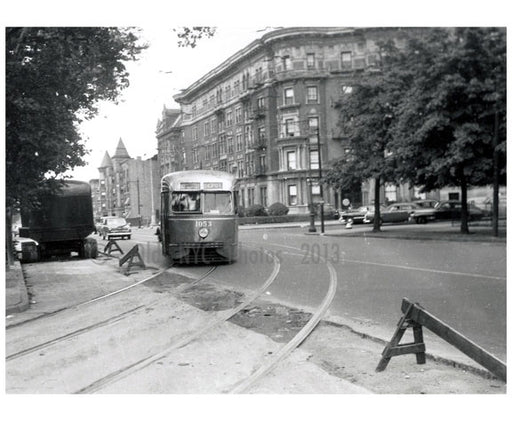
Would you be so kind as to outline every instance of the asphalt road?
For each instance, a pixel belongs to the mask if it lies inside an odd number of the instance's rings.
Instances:
[[[251,289],[258,278],[246,271],[268,273],[269,263],[262,248],[273,250],[282,261],[283,268],[277,280],[267,292],[268,297],[292,306],[306,309],[317,305],[325,294],[329,275],[325,258],[331,263],[338,277],[338,290],[329,315],[343,317],[381,332],[384,337],[393,331],[400,316],[400,306],[403,296],[417,303],[502,360],[506,360],[506,245],[474,242],[430,241],[351,237],[310,236],[305,228],[240,230],[240,259],[235,264],[220,266],[215,275],[220,282],[241,289]],[[162,264],[160,249],[152,230],[135,228],[132,240],[118,242],[123,247],[129,248],[137,241],[147,264]],[[187,271],[201,273],[205,268],[188,266]]]

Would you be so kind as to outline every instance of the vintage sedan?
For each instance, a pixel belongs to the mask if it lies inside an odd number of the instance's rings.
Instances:
[[[453,220],[461,218],[462,206],[461,201],[451,200],[441,201],[433,208],[420,209],[414,212],[411,216],[411,220],[419,224],[423,224],[435,220]],[[481,209],[471,204],[468,204],[469,220],[477,220],[482,218],[485,216],[485,212]]]
[[[354,223],[363,223],[366,213],[374,210],[374,206],[362,206],[356,209],[344,211],[340,213],[339,221],[344,224],[351,220],[353,224]]]
[[[124,218],[112,216],[113,217],[106,217],[102,218],[101,222],[97,229],[99,235],[104,239],[110,240],[112,238],[124,238],[131,239],[131,230],[130,225]]]
[[[386,208],[382,209],[380,213],[381,223],[396,223],[405,222],[409,221],[410,217],[416,210],[421,209],[419,205],[412,203],[407,202],[405,203],[396,203],[391,205]],[[375,213],[374,211],[368,211],[364,218],[363,223],[373,223],[374,219]]]

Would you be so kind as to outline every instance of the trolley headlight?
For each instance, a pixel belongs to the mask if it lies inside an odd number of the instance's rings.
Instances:
[[[198,232],[200,237],[204,239],[205,238],[208,236],[209,232],[208,228],[204,227],[201,227]]]

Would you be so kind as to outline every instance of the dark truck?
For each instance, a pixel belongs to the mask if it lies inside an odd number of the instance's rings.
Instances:
[[[22,226],[19,230],[19,243],[18,252],[21,252],[20,261],[36,261],[43,257],[54,255],[68,255],[73,251],[78,253],[80,258],[96,258],[98,252],[97,241],[92,238],[87,238],[95,229],[90,185],[85,182],[73,180],[66,180],[65,184],[58,193],[41,197],[41,206],[33,210],[21,210],[21,218]]]

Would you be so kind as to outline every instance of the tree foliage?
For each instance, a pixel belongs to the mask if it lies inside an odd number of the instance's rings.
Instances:
[[[101,100],[115,101],[120,91],[129,85],[128,74],[124,63],[135,59],[144,47],[137,44],[138,38],[136,30],[112,28],[46,28],[6,28],[6,189],[8,206],[16,205],[22,201],[27,204],[31,203],[45,178],[51,178],[77,166],[84,165],[83,157],[86,152],[78,131],[78,124],[84,119],[90,118],[97,113],[96,104]]]
[[[403,54],[404,59],[400,72],[414,75],[411,86],[404,93],[398,112],[399,118],[395,130],[391,147],[400,158],[400,169],[403,176],[428,191],[448,186],[460,186],[463,206],[461,232],[468,232],[467,221],[467,190],[469,185],[478,186],[493,184],[493,158],[496,115],[500,116],[497,147],[500,155],[500,182],[505,183],[506,166],[505,162],[506,72],[506,39],[504,30],[497,28],[457,28],[453,30],[445,29],[430,29],[420,38],[411,39]]]
[[[467,189],[469,185],[487,185],[493,183],[493,157],[496,127],[500,182],[504,183],[506,174],[505,154],[506,144],[506,30],[499,28],[430,28],[411,32],[404,49],[398,50],[389,45],[381,45],[382,58],[380,67],[374,75],[367,71],[354,77],[353,93],[340,101],[340,117],[345,126],[349,123],[348,141],[351,153],[335,164],[327,179],[333,184],[353,183],[356,178],[401,182],[407,181],[428,191],[449,186],[461,187],[463,207],[461,231],[467,232]]]
[[[203,38],[210,38],[214,36],[216,32],[216,27],[200,26],[195,27],[183,27],[178,29],[174,29],[178,37],[178,47],[188,47],[195,48],[199,40]]]
[[[381,183],[395,180],[395,162],[388,152],[391,138],[391,128],[395,117],[394,113],[399,101],[402,90],[403,81],[397,80],[391,70],[395,64],[395,48],[392,42],[388,41],[380,44],[380,58],[378,68],[354,75],[353,83],[340,99],[338,105],[341,118],[340,124],[348,139],[347,148],[348,152],[326,173],[325,181],[329,184],[349,190],[357,183],[363,180],[373,179],[375,183],[375,193],[374,202],[376,214],[374,221],[374,230],[380,230],[380,199],[379,195]]]

